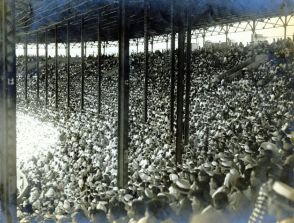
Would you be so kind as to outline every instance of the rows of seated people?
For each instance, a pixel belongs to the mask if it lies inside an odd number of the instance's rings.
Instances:
[[[284,199],[293,201],[293,153],[293,93],[294,79],[292,74],[294,70],[292,51],[294,47],[292,41],[279,41],[272,44],[265,43],[246,46],[238,45],[213,48],[204,48],[192,52],[192,75],[189,143],[184,147],[183,163],[175,165],[175,138],[170,129],[170,52],[155,52],[150,55],[150,74],[148,98],[148,123],[143,122],[144,54],[131,55],[129,124],[130,122],[128,161],[129,159],[129,176],[128,185],[123,190],[117,187],[117,88],[117,58],[113,56],[103,57],[102,70],[102,83],[101,114],[97,115],[97,58],[87,57],[85,85],[85,110],[80,112],[80,65],[78,61],[71,60],[71,109],[66,108],[66,64],[61,59],[58,67],[59,75],[60,107],[56,110],[54,106],[55,69],[53,64],[49,62],[49,105],[45,107],[45,69],[41,61],[40,86],[40,102],[36,102],[36,70],[30,68],[28,103],[24,100],[24,58],[18,58],[18,110],[34,115],[41,120],[55,123],[60,129],[60,139],[53,153],[45,151],[27,162],[20,165],[21,170],[25,173],[30,184],[28,192],[21,198],[18,210],[19,218],[24,222],[153,222],[257,222],[261,219],[279,220],[292,217],[288,213],[292,208],[278,212],[286,214],[277,217],[266,202],[255,207],[255,203],[260,201],[260,188],[264,198],[270,197],[274,189],[273,185],[288,185],[289,192]],[[257,54],[266,54],[269,58],[255,69],[244,69],[241,74],[231,79],[219,79],[218,77]],[[29,65],[34,68],[34,58],[30,58]],[[281,206],[277,206],[274,210],[281,210]],[[260,206],[265,210],[259,211]]]

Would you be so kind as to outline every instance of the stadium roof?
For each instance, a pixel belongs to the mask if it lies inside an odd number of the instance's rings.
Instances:
[[[47,29],[49,39],[53,40],[55,25],[58,25],[58,41],[63,42],[66,38],[66,28],[67,21],[70,21],[70,33],[71,41],[80,41],[80,28],[81,18],[84,17],[85,40],[94,42],[97,38],[97,26],[98,16],[100,13],[102,40],[105,41],[117,40],[119,27],[118,18],[118,0],[16,0],[16,21],[18,37],[23,41],[23,33],[29,33],[30,41],[35,41],[34,33],[37,31],[43,32]],[[257,18],[265,18],[292,14],[294,11],[294,0],[175,0],[176,4],[187,4],[192,13],[192,28],[195,29],[220,24],[230,23]],[[150,4],[150,31],[152,35],[158,35],[170,33],[171,9],[171,0],[149,0]],[[130,38],[138,38],[143,36],[144,26],[144,0],[129,0],[129,30]],[[39,34],[41,41],[42,41],[44,34]]]

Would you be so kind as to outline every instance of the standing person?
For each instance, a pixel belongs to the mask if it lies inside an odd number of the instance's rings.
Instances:
[[[138,222],[139,223],[173,223],[174,221],[174,219],[173,214],[169,205],[168,204],[157,199],[153,199],[148,202],[146,206],[145,217],[141,218]]]
[[[236,181],[236,183],[233,187],[228,197],[229,197],[229,205],[230,209],[235,215],[240,217],[240,219],[248,219],[250,214],[249,212],[251,203],[248,197],[246,196],[245,191],[247,190],[248,186],[245,179],[241,177],[239,177]]]
[[[293,205],[294,199],[294,188],[291,187],[284,183],[270,179],[269,181],[262,185],[258,197],[257,202],[248,222],[249,223],[269,222],[275,223],[273,222],[284,223],[294,223],[294,209]]]
[[[109,211],[108,216],[108,218],[111,222],[116,223],[128,223],[129,221],[128,214],[127,216],[127,211],[125,209],[125,204],[122,202],[119,201],[115,203],[110,203]]]
[[[91,223],[109,223],[109,219],[108,221],[107,216],[104,210],[98,209],[99,210],[96,209],[92,210],[91,210],[89,214],[90,216]]]
[[[72,215],[72,222],[75,223],[90,223],[90,222],[85,213],[82,209],[77,209]]]
[[[145,212],[146,208],[145,202],[141,200],[137,200],[133,201],[129,212],[128,213],[130,219],[129,223],[136,223],[145,216]]]
[[[215,222],[220,223],[227,223],[232,222],[231,215],[232,217],[232,215],[228,209],[228,198],[227,194],[223,191],[218,191],[213,195],[212,200],[212,204],[208,206],[204,209],[200,215],[196,215],[192,218],[191,223],[211,223]]]
[[[144,217],[139,220],[138,223],[159,223],[160,221],[158,217],[159,217],[161,208],[161,204],[159,200],[151,200],[147,203],[146,208],[146,209]]]

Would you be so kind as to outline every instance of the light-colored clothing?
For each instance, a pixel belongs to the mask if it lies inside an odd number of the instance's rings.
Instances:
[[[151,216],[146,216],[142,218],[137,222],[140,223],[158,223],[159,222],[155,217]]]
[[[226,175],[224,182],[224,186],[228,188],[230,188],[235,185],[236,181],[240,176],[240,175],[237,170],[233,169]]]
[[[292,218],[286,219],[279,222],[277,223],[294,223],[294,217]]]
[[[236,213],[241,213],[248,212],[248,211],[250,208],[250,201],[242,191],[236,191],[229,195],[229,206],[232,211]]]
[[[213,222],[222,223],[227,223],[231,222],[228,215],[224,212],[220,210],[216,210],[213,206],[210,205],[204,209],[200,215],[196,215],[193,217],[192,218],[191,223],[215,223]]]
[[[113,223],[128,223],[129,222],[129,218],[127,217],[123,217],[118,219],[117,218],[114,222],[113,220]]]

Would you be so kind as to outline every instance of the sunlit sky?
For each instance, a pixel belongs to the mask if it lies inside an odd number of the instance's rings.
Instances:
[[[277,18],[273,18],[269,20],[268,19],[268,23],[265,27],[265,23],[261,22],[257,23],[256,30],[257,28],[256,34],[266,40],[271,42],[275,39],[284,38],[284,29],[282,25],[282,21]],[[230,32],[228,38],[233,42],[237,43],[241,42],[245,45],[251,42],[252,38],[252,33],[249,29],[249,26],[246,27],[248,31],[244,31],[248,22],[244,22],[240,24],[235,24],[230,28]],[[225,42],[226,38],[224,34],[218,35],[220,27],[215,28],[210,26],[209,31],[215,30],[212,36],[210,31],[206,36],[205,41],[216,43]],[[86,55],[97,55],[97,42],[90,42],[86,44]],[[294,17],[288,17],[289,23],[287,29],[287,38],[293,39],[294,31]],[[117,43],[115,42],[110,42],[105,49],[105,54],[117,54],[118,50]],[[78,43],[72,43],[71,46],[71,56],[73,57],[81,55],[80,44]],[[193,34],[192,39],[193,48],[203,46],[203,39],[200,35],[197,39],[195,34],[194,36]],[[166,50],[167,46],[166,42],[155,42],[153,46],[153,51],[158,50]],[[59,56],[66,56],[66,48],[65,44],[58,44],[58,50]],[[48,44],[48,55],[54,58],[55,52],[55,44]],[[28,55],[36,55],[36,45],[30,44],[28,47]],[[17,56],[24,54],[24,45],[17,45],[17,49],[16,52]],[[40,56],[45,55],[45,46],[41,43],[39,47],[39,52]],[[130,52],[133,53],[137,52],[137,48],[136,44],[130,44]],[[143,52],[144,50],[143,40],[141,38],[138,50],[139,52]],[[148,49],[151,51],[151,44]],[[134,41],[130,40],[130,43],[134,43]],[[103,47],[101,52],[104,53]],[[277,28],[273,28],[275,24]],[[170,43],[169,41],[168,47],[170,47]],[[176,45],[177,48],[177,42]]]

